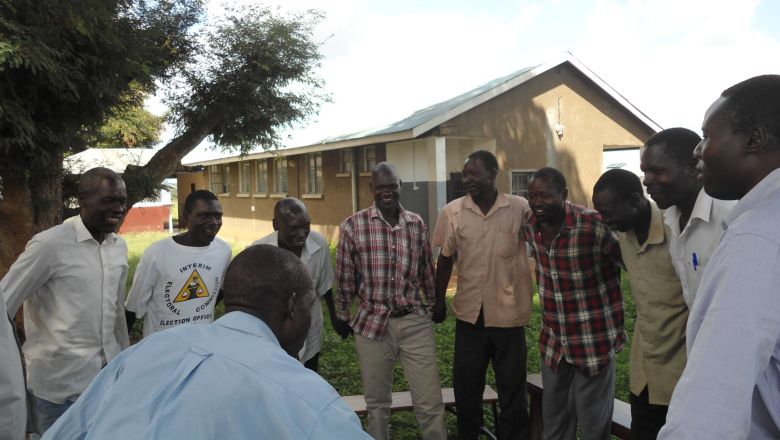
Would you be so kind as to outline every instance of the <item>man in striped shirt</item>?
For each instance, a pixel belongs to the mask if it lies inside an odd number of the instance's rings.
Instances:
[[[368,414],[368,433],[377,440],[389,439],[389,421],[394,364],[399,358],[409,385],[415,412],[424,439],[447,439],[434,336],[430,310],[435,302],[431,249],[426,226],[419,215],[405,210],[399,203],[401,183],[394,165],[383,161],[373,169],[370,186],[375,203],[346,219],[341,225],[337,259],[338,289],[337,318],[349,323],[354,332]],[[355,296],[360,302],[356,313],[350,320],[350,309]]]
[[[609,439],[614,402],[615,354],[621,350],[626,340],[623,323],[623,300],[619,277],[621,260],[619,243],[597,212],[565,201],[568,193],[565,177],[559,170],[545,166],[536,172],[529,184],[529,202],[533,214],[525,229],[526,238],[535,256],[538,288],[543,311],[540,345],[542,357],[543,403],[543,439],[575,439],[576,424],[579,419],[582,440]]]

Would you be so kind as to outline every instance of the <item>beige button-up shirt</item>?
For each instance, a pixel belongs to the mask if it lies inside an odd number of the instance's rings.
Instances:
[[[433,235],[433,245],[441,247],[444,257],[457,256],[457,267],[458,279],[456,295],[453,302],[453,310],[457,318],[473,324],[477,321],[481,309],[483,309],[485,327],[515,327],[525,325],[529,320],[531,311],[532,291],[528,256],[521,229],[530,211],[529,203],[521,197],[499,193],[493,206],[487,214],[483,214],[480,209],[468,195],[451,202],[443,208]]]
[[[688,312],[683,295],[682,287],[674,268],[669,252],[670,232],[664,221],[662,212],[651,200],[651,221],[647,240],[640,246],[633,230],[618,234],[622,255],[629,277],[637,313],[631,350],[629,375],[631,392],[638,396],[647,385],[650,404],[668,405],[675,387],[685,367],[686,361],[685,335]]]

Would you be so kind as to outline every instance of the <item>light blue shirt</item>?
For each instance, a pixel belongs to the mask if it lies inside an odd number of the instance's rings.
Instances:
[[[44,439],[295,439],[371,439],[361,428],[358,418],[329,384],[285,352],[270,329],[262,320],[242,312],[231,312],[209,325],[183,325],[155,334],[123,352],[102,371],[72,407],[46,432]]]
[[[687,366],[674,392],[668,413],[666,425],[659,434],[659,439],[780,439],[780,226],[780,168],[767,176],[747,194],[724,219],[726,231],[705,272],[688,321],[687,336],[689,351]]]

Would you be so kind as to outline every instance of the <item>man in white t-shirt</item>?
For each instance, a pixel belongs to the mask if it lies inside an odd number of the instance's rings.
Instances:
[[[669,226],[671,234],[669,246],[669,250],[675,270],[683,287],[683,296],[688,308],[692,309],[693,303],[704,269],[724,233],[723,219],[737,201],[715,199],[706,193],[697,177],[696,166],[698,161],[693,156],[693,151],[701,140],[700,136],[693,131],[683,128],[671,128],[662,131],[653,136],[646,142],[641,158],[641,168],[644,173],[644,187],[660,209],[665,209],[665,223]]]
[[[128,330],[132,328],[136,318],[144,317],[143,333],[144,337],[156,332],[184,323],[209,324],[214,320],[214,308],[219,300],[224,274],[232,255],[231,247],[224,241],[216,237],[222,225],[222,207],[216,195],[206,190],[196,190],[189,194],[185,202],[182,220],[187,224],[187,232],[155,242],[145,250],[136,269],[131,290],[126,301]]]
[[[335,281],[335,275],[331,261],[329,244],[326,238],[320,234],[310,230],[311,221],[305,206],[301,201],[295,198],[286,198],[276,203],[274,210],[273,226],[274,232],[256,241],[251,245],[267,244],[287,250],[298,256],[306,267],[313,281],[316,294],[311,310],[311,323],[304,346],[299,355],[299,360],[308,368],[316,372],[318,368],[319,355],[322,347],[324,321],[321,302],[321,298],[324,298],[329,310],[331,321],[335,325],[339,325],[343,322],[335,318],[335,309],[333,303],[332,288]]]

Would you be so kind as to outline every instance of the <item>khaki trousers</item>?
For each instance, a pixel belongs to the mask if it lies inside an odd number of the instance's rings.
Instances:
[[[355,334],[356,349],[361,368],[361,374],[368,415],[368,433],[377,440],[390,440],[389,419],[392,400],[392,387],[393,371],[396,361],[400,360],[407,381],[409,385],[416,418],[421,430],[423,439],[428,440],[447,439],[439,373],[436,358],[435,339],[430,315],[420,315],[411,314],[400,318],[389,318],[384,340],[378,341]]]

